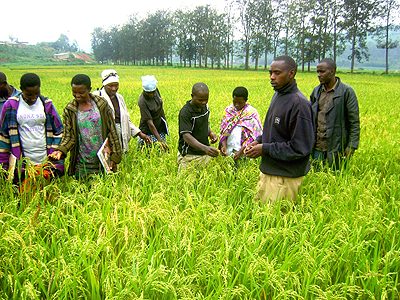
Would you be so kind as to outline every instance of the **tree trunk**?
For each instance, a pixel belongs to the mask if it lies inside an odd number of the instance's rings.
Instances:
[[[249,43],[247,39],[246,38],[245,49],[245,70],[248,70],[249,66]]]
[[[389,43],[389,25],[390,13],[388,9],[387,19],[386,30],[386,40],[385,49],[386,69],[385,74],[388,75],[389,65],[388,59]]]
[[[351,74],[353,74],[354,67],[355,53],[356,34],[356,29],[354,29],[352,40],[352,47],[351,52],[352,50],[351,59]]]

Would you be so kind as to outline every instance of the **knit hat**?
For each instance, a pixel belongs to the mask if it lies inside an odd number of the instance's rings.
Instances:
[[[143,89],[147,92],[152,92],[156,90],[157,86],[157,81],[154,75],[147,75],[141,77],[142,81],[142,85]]]
[[[114,83],[115,82],[119,83],[119,76],[115,70],[113,69],[110,69],[102,71],[101,75],[102,77],[102,81],[104,86],[110,83]]]

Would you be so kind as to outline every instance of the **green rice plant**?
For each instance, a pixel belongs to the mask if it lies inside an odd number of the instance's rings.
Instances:
[[[166,153],[136,151],[136,140],[130,142],[131,150],[124,158],[116,174],[96,175],[86,183],[67,176],[56,180],[34,195],[23,207],[16,188],[1,178],[0,203],[0,299],[300,299],[399,299],[400,244],[399,240],[400,190],[399,117],[400,83],[396,77],[367,74],[338,74],[343,81],[353,86],[359,98],[361,122],[361,144],[344,172],[312,169],[305,179],[296,203],[284,201],[273,207],[265,207],[254,201],[260,160],[249,160],[235,167],[230,158],[216,157],[206,166],[179,173],[177,169],[178,111],[190,97],[192,85],[198,81],[204,81],[210,88],[211,129],[217,133],[224,108],[231,103],[231,91],[240,84],[249,89],[249,103],[257,108],[263,120],[273,94],[267,72],[113,66],[121,76],[120,91],[128,105],[133,123],[139,125],[140,116],[137,100],[141,90],[140,76],[153,73],[158,80],[171,135],[168,140],[170,151]],[[67,103],[72,99],[70,81],[74,74],[83,73],[90,75],[93,88],[101,87],[100,73],[105,66],[21,67],[3,70],[12,84],[18,87],[19,77],[26,72],[36,72],[42,79],[42,93],[52,99],[60,114]],[[307,97],[318,83],[315,73],[297,73],[298,86]],[[55,195],[52,202],[47,201],[50,195]]]

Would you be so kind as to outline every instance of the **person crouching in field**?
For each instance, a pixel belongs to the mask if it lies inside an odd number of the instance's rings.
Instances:
[[[263,204],[272,204],[285,198],[296,200],[303,179],[310,169],[309,157],[314,144],[314,133],[312,111],[310,103],[298,88],[295,79],[298,64],[289,56],[279,56],[271,63],[269,71],[271,85],[275,91],[265,118],[262,134],[245,149],[246,156],[252,158],[262,157],[260,168],[261,172],[258,180],[256,200],[262,200]]]
[[[140,130],[150,138],[152,142],[157,143],[157,141],[162,151],[168,151],[169,149],[166,142],[166,136],[169,135],[167,123],[163,106],[163,101],[157,86],[157,81],[154,75],[141,76],[143,91],[139,97],[138,104],[140,109],[141,117],[139,126]],[[147,140],[145,140],[140,137],[138,139],[138,149],[142,149],[150,145]]]
[[[91,80],[87,75],[79,74],[72,78],[71,85],[74,98],[64,109],[63,118],[65,130],[63,138],[56,151],[49,157],[56,160],[70,152],[70,160],[69,164],[68,175],[74,175],[78,178],[85,178],[90,175],[102,172],[103,168],[96,154],[107,137],[111,150],[111,169],[115,172],[117,164],[122,160],[122,150],[113,115],[112,110],[105,99],[97,95],[91,94]]]
[[[33,73],[27,73],[22,76],[20,80],[20,88],[22,92],[19,96],[14,97],[10,97],[3,107],[1,117],[0,146],[0,162],[5,170],[11,169],[15,167],[13,183],[17,184],[20,183],[19,192],[33,195],[36,189],[41,187],[43,182],[48,183],[52,178],[64,176],[64,160],[59,158],[51,162],[46,161],[47,156],[52,154],[61,141],[63,133],[63,125],[59,115],[51,100],[40,93],[41,82],[39,76]]]
[[[130,120],[129,112],[123,97],[121,94],[117,93],[119,88],[119,76],[115,70],[109,69],[101,72],[103,87],[98,91],[94,91],[92,95],[97,95],[102,97],[106,99],[113,112],[115,120],[117,131],[121,139],[123,151],[126,153],[129,149],[129,142],[131,138],[138,136],[147,143],[151,144],[151,140],[146,134],[142,133],[140,129],[133,124]]]
[[[179,116],[179,144],[178,149],[179,151],[177,159],[179,170],[186,168],[191,162],[202,163],[206,163],[213,157],[217,157],[219,154],[219,150],[209,145],[209,137],[212,143],[217,143],[218,138],[211,130],[209,126],[209,116],[210,112],[208,108],[209,90],[206,84],[202,83],[196,83],[192,89],[192,99],[187,102],[180,111]]]
[[[259,115],[256,109],[247,103],[248,97],[248,90],[244,87],[236,87],[233,92],[233,104],[225,108],[223,117],[221,121],[221,126],[219,148],[223,156],[231,156],[236,162],[241,158],[245,158],[244,153],[244,149],[260,135],[262,131]]]

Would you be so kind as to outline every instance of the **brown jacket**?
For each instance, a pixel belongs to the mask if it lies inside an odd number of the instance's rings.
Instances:
[[[78,102],[75,99],[68,103],[64,110],[63,115],[64,133],[63,138],[57,150],[61,151],[65,156],[69,152],[71,152],[70,157],[70,161],[68,171],[68,175],[74,175],[79,149],[79,131],[77,121]],[[122,149],[116,128],[112,111],[105,99],[96,95],[90,94],[90,95],[99,109],[102,121],[102,137],[104,141],[107,136],[111,146],[111,160],[118,164],[122,158]]]

